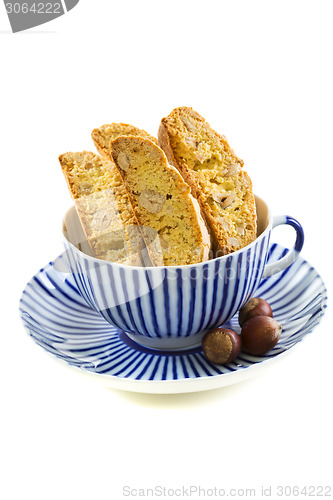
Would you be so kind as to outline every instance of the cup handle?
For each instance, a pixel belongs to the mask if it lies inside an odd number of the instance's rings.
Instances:
[[[295,219],[289,216],[285,215],[281,215],[279,216],[273,216],[272,227],[273,230],[276,226],[286,224],[291,226],[295,229],[296,233],[296,240],[293,248],[288,251],[286,255],[277,261],[266,265],[262,277],[265,278],[282,271],[291,265],[297,258],[303,246],[304,242],[304,234],[303,229],[300,223]]]

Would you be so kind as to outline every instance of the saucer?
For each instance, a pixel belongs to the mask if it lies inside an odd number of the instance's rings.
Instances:
[[[39,346],[59,360],[96,378],[111,387],[135,392],[168,394],[200,391],[213,389],[239,382],[254,376],[287,353],[310,333],[319,322],[324,313],[327,302],[327,292],[323,281],[318,272],[300,256],[297,260],[285,271],[262,280],[255,294],[267,300],[273,309],[274,318],[282,324],[283,330],[279,342],[273,349],[263,356],[253,356],[243,351],[234,362],[223,366],[210,363],[205,357],[200,347],[185,350],[161,351],[142,346],[129,338],[126,333],[112,326],[103,319],[99,313],[89,307],[78,291],[71,274],[60,272],[53,262],[41,269],[27,284],[20,301],[20,311],[23,322],[29,334]],[[287,253],[288,249],[274,243],[270,247],[268,262],[274,262]],[[236,314],[225,326],[239,332],[238,319]],[[63,260],[65,255],[60,255],[56,262]]]

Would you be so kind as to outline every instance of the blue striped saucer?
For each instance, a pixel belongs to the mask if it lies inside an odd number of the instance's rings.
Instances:
[[[280,358],[312,331],[323,315],[327,304],[327,292],[322,279],[317,272],[309,263],[300,257],[285,271],[262,280],[255,294],[264,298],[271,304],[275,318],[283,325],[283,332],[277,345],[266,355],[259,357],[242,352],[235,362],[222,366],[212,364],[205,357],[200,347],[178,351],[160,351],[141,346],[130,339],[125,332],[115,328],[105,321],[100,314],[89,307],[78,291],[71,274],[66,274],[56,271],[52,262],[38,272],[27,285],[20,300],[20,311],[22,320],[29,334],[37,344],[60,360],[93,376],[109,386],[124,390],[147,393],[183,393],[212,389],[232,384],[256,375],[258,371]],[[268,262],[274,262],[287,253],[287,249],[274,243],[270,247]],[[239,333],[237,314],[226,325]]]

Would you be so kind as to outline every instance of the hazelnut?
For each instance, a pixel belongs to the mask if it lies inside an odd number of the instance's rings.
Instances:
[[[241,326],[248,320],[256,316],[266,316],[273,317],[272,310],[268,302],[261,298],[257,297],[252,297],[239,311],[239,325]]]
[[[125,171],[128,169],[129,165],[129,159],[127,155],[124,154],[126,153],[121,152],[118,154],[117,161],[118,165],[121,169]]]
[[[241,337],[243,345],[248,352],[254,355],[261,355],[272,349],[277,343],[280,337],[282,330],[282,325],[272,318],[268,316],[256,316],[244,322],[241,332]]]
[[[97,211],[94,215],[91,222],[93,228],[98,231],[103,231],[107,229],[112,223],[114,219],[114,212],[111,210],[100,210],[102,211]]]
[[[245,224],[243,223],[238,223],[236,226],[236,230],[239,235],[242,236],[244,235],[245,231]]]
[[[215,202],[219,203],[222,208],[225,209],[231,205],[235,200],[237,196],[233,193],[221,192],[219,193],[215,193],[211,196]]]
[[[155,191],[150,189],[143,190],[139,197],[139,204],[143,207],[149,212],[152,213],[156,213],[160,212],[165,202],[165,197],[159,193]]]
[[[236,163],[230,163],[225,169],[223,172],[223,176],[226,177],[230,177],[238,173],[240,169],[240,165]]]
[[[221,328],[218,328],[211,330],[205,334],[202,340],[202,348],[205,355],[210,362],[218,364],[225,364],[234,361],[239,355],[242,346],[240,336],[235,332],[229,329]]]
[[[217,221],[222,228],[227,231],[230,231],[231,227],[231,226],[230,222],[223,217],[220,216],[216,218]]]
[[[195,139],[191,137],[186,137],[185,140],[186,144],[191,147],[196,149],[197,148],[197,144]]]
[[[228,237],[227,239],[227,243],[230,247],[231,246],[235,248],[238,248],[240,245],[240,240],[239,242],[238,238],[234,237]]]
[[[186,116],[182,116],[181,119],[183,122],[187,130],[192,133],[196,131],[196,127],[195,126]]]

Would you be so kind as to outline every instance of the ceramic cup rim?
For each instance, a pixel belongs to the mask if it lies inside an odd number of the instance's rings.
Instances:
[[[264,199],[257,195],[253,195],[255,196],[256,207],[258,207],[258,202],[263,205],[267,209],[266,225],[265,229],[249,244],[231,253],[204,261],[198,263],[181,265],[159,266],[134,266],[111,261],[107,261],[90,255],[81,250],[66,237],[66,220],[70,213],[76,207],[73,204],[66,212],[62,221],[62,233],[65,244],[69,245],[77,252],[90,261],[105,265],[111,264],[112,266],[129,268],[133,270],[139,270],[146,269],[144,270],[165,269],[189,269],[195,267],[201,267],[210,263],[227,259],[244,251],[257,244],[258,241],[265,237],[266,233],[270,231],[272,227],[272,217],[270,209]]]

